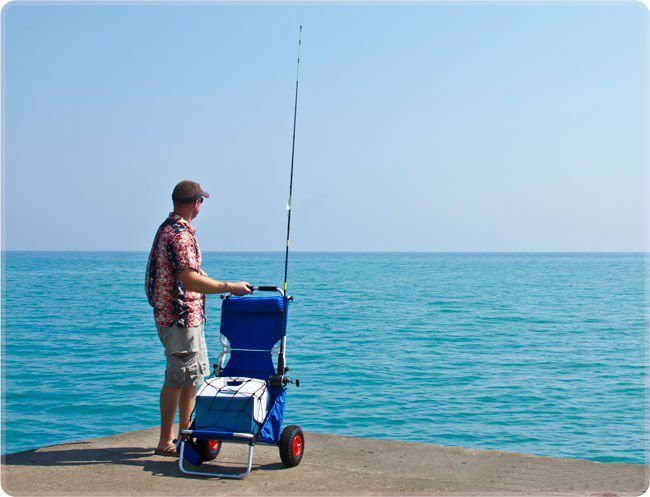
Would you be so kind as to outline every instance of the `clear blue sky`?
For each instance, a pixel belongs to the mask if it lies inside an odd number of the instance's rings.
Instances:
[[[203,250],[284,250],[298,26],[303,25],[292,235],[293,250],[480,251],[648,251],[648,13],[641,3],[559,4],[363,4],[35,5],[12,3],[3,9],[4,87],[5,103],[3,181],[4,248],[11,250],[148,250],[156,228],[171,209],[171,188],[181,179],[196,179],[212,194],[195,223]]]

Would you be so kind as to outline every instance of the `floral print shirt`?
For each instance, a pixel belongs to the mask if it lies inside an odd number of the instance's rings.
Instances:
[[[187,291],[178,276],[181,271],[191,269],[200,272],[202,257],[198,243],[195,237],[195,230],[190,223],[180,216],[170,213],[169,217],[159,227],[155,237],[149,257],[146,271],[145,288],[150,305],[154,308],[154,317],[157,324],[166,327],[194,327],[202,324],[206,321],[205,308],[205,296],[200,293]]]

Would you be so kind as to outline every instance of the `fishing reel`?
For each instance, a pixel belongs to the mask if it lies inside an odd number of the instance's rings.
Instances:
[[[300,379],[293,380],[286,374],[289,370],[289,368],[285,366],[283,374],[279,374],[273,375],[269,377],[269,383],[271,387],[279,387],[283,388],[290,384],[295,384],[296,388],[300,386]]]

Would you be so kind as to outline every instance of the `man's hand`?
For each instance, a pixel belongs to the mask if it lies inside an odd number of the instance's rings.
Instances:
[[[206,294],[231,293],[238,296],[241,296],[253,293],[252,287],[249,283],[244,281],[236,283],[223,282],[215,280],[193,269],[187,269],[179,272],[179,278],[187,290],[199,293]]]
[[[228,283],[229,291],[233,294],[237,296],[241,296],[253,293],[252,286],[248,282],[242,281],[243,282],[232,283]]]

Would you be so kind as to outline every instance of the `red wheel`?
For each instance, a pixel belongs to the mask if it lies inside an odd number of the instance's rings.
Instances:
[[[300,463],[304,454],[304,447],[305,441],[303,431],[299,426],[293,425],[289,425],[283,429],[279,445],[281,459],[284,465],[288,467],[295,467]]]
[[[298,457],[302,454],[303,444],[303,439],[301,435],[296,435],[293,440],[292,447],[292,452],[294,457]]]
[[[197,448],[202,457],[203,461],[210,461],[215,459],[218,455],[220,451],[221,447],[221,441],[199,439],[197,441]]]

